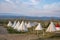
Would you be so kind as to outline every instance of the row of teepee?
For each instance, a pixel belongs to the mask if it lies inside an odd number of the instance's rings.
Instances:
[[[8,24],[7,23],[8,28],[9,26],[12,27],[12,28],[17,30],[18,31],[28,31],[28,28],[32,28],[30,27],[37,25],[33,23],[33,25],[29,22],[27,23],[23,21],[22,20],[21,25],[19,21],[18,20],[17,24],[15,20],[13,24],[12,23],[10,20]]]
[[[56,30],[56,28],[53,22],[51,22],[46,31],[47,32],[55,32]],[[35,30],[43,30],[43,29],[40,23],[39,23],[37,27],[36,26]]]
[[[29,30],[27,29],[32,27],[32,23],[29,22],[28,25],[25,21],[25,24],[23,20],[21,23],[21,25],[19,21],[16,23],[16,21],[14,21],[13,25],[10,20],[7,26],[9,26],[17,30],[18,31],[25,31],[25,32]],[[53,32],[57,31],[57,30],[53,22],[52,21],[46,30],[46,32]],[[43,29],[40,23],[38,23],[37,28],[36,26],[35,30],[43,30]]]

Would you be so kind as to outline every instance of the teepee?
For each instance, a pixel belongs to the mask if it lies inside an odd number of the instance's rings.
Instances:
[[[38,23],[37,22],[33,22],[34,25],[32,26],[36,26]]]
[[[23,20],[17,30],[20,31],[22,31],[27,32],[28,30],[24,22]]]
[[[26,27],[27,26],[27,22],[25,22]]]
[[[15,20],[12,26],[14,28],[16,26],[16,22]]]
[[[53,22],[52,21],[46,31],[47,32],[55,32],[56,30],[55,26]]]
[[[60,26],[57,22],[56,26],[56,30],[59,31],[60,30]]]
[[[30,22],[28,22],[27,27],[27,28],[31,28],[32,26]]]
[[[10,20],[7,25],[8,26],[12,27],[10,26],[12,26],[12,22]]]
[[[37,27],[35,29],[37,32],[37,36],[40,36],[38,35],[40,30],[44,30],[43,29],[40,23],[38,23]]]
[[[17,25],[13,28],[16,29],[19,27],[20,23],[19,21],[15,24]]]
[[[40,23],[38,23],[37,28],[36,26],[35,30],[43,30],[43,29]]]

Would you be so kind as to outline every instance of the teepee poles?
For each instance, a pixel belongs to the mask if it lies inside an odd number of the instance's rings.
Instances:
[[[40,36],[38,34],[40,33],[37,31],[42,30],[42,27],[40,23],[38,23],[37,27],[34,29],[38,32],[37,33],[38,38]]]

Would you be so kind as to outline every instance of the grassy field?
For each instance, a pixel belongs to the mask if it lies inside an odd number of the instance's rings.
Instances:
[[[40,20],[25,20],[23,21],[29,22],[27,21],[34,22],[40,22],[42,26],[44,29],[44,30],[40,31],[39,30],[37,35],[37,31],[34,30],[34,29],[37,25],[36,26],[29,29],[28,30],[30,31],[26,32],[19,32],[16,30],[10,27],[8,27],[6,26],[9,20],[5,20],[0,20],[0,25],[1,23],[3,27],[4,25],[5,29],[6,27],[10,35],[11,34],[31,34],[29,35],[33,34],[38,36],[40,38],[38,39],[37,40],[41,39],[39,40],[43,40],[47,39],[45,40],[52,39],[54,40],[57,39],[59,40],[60,38],[60,33],[56,33],[52,32],[54,33],[49,33],[45,32],[46,29],[49,25],[51,20],[44,20],[46,21]],[[60,25],[60,20],[53,20],[54,24],[59,23]],[[10,19],[10,20],[10,22],[11,20],[13,24],[14,20]],[[22,20],[20,20],[18,18],[17,22],[19,20],[21,23]],[[43,31],[44,31],[44,35],[43,36]],[[16,19],[15,18],[15,20],[16,20]],[[60,31],[59,30],[59,32],[60,32]]]

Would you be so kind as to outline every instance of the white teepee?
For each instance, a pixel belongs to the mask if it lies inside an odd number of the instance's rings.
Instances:
[[[40,23],[38,23],[37,28],[36,26],[35,30],[43,30],[43,29]]]
[[[19,27],[20,23],[19,21],[15,24],[17,25],[13,28],[16,29]]]
[[[30,22],[28,22],[27,27],[27,28],[31,28],[32,26]]]
[[[39,23],[35,22],[32,24],[36,25]]]
[[[35,25],[32,21],[31,26],[35,26]]]
[[[10,20],[7,25],[8,26],[12,26],[12,22]]]
[[[13,24],[14,25],[10,26],[14,28],[16,25],[16,21],[15,20]]]
[[[27,22],[25,22],[26,27],[27,26]]]
[[[27,32],[28,30],[23,20],[22,22],[18,28],[18,31],[22,31]]]
[[[53,22],[52,21],[46,31],[47,32],[52,32],[56,31],[56,28]]]

